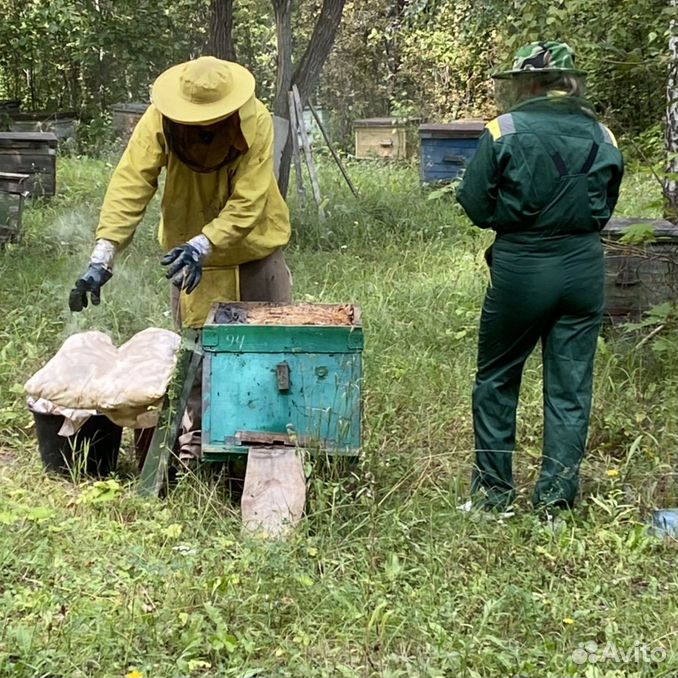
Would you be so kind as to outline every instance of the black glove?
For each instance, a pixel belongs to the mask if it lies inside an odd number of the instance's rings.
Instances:
[[[75,286],[71,291],[69,297],[69,307],[71,311],[76,312],[82,311],[88,305],[87,292],[91,293],[91,301],[93,305],[99,305],[101,300],[101,288],[112,276],[112,272],[102,265],[94,263],[89,265],[85,273],[76,281]]]
[[[171,279],[174,285],[182,289],[189,295],[198,285],[202,276],[202,263],[203,255],[198,248],[190,243],[186,243],[173,249],[162,258],[161,265],[169,267],[165,274],[166,278]]]

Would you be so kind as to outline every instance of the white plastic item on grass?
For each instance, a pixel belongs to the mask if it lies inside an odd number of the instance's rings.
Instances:
[[[68,338],[50,361],[24,384],[26,392],[35,399],[44,399],[54,404],[73,409],[97,409],[96,394],[100,384],[117,360],[118,350],[106,334],[96,331],[89,331],[72,335]]]

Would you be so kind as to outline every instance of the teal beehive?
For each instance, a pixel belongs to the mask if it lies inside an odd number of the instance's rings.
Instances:
[[[363,334],[359,308],[351,305],[243,303],[215,304],[202,332],[203,366],[203,406],[202,443],[205,460],[216,460],[232,454],[246,454],[254,446],[293,446],[335,454],[358,455],[361,443],[362,367]]]

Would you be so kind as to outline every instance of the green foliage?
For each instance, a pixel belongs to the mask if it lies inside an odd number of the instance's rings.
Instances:
[[[508,36],[507,45],[512,51],[522,44],[545,37],[567,41],[577,53],[577,64],[588,72],[587,84],[590,98],[609,123],[620,133],[641,131],[662,119],[665,100],[657,94],[664,91],[666,78],[669,17],[664,0],[640,0],[630,5],[612,0],[591,3],[586,0],[554,0],[545,4],[536,0],[513,0],[507,20]]]
[[[470,239],[476,237],[467,221],[458,221],[462,210],[453,200],[426,204],[425,219],[421,202],[427,198],[419,184],[416,166],[405,163],[386,165],[378,161],[348,161],[346,167],[359,192],[357,201],[351,194],[334,164],[329,161],[321,162],[320,182],[323,193],[332,195],[333,199],[324,203],[326,220],[319,223],[315,204],[310,200],[306,210],[299,210],[292,239],[296,246],[318,250],[367,252],[386,237],[391,236],[404,246],[420,246],[424,243],[434,242],[443,237]],[[293,209],[298,209],[296,192],[292,186],[288,197]]]
[[[72,110],[85,115],[106,111],[108,106],[119,101],[147,100],[149,84],[158,73],[174,63],[185,59],[204,42],[207,0],[187,0],[161,2],[118,0],[104,0],[81,2],[74,0],[37,0],[30,2],[0,1],[0,15],[4,16],[0,28],[0,94],[21,100],[27,110]]]
[[[275,89],[276,63],[276,34],[271,0],[235,0],[234,5],[233,39],[236,48],[238,61],[250,69],[255,76],[257,87],[257,96],[267,103],[271,102]]]
[[[387,115],[444,122],[462,117],[492,117],[496,112],[490,74],[510,62],[517,46],[538,39],[565,39],[575,48],[580,64],[589,72],[588,89],[596,108],[620,136],[653,129],[653,144],[642,144],[653,163],[662,147],[657,125],[663,117],[669,19],[664,0],[617,1],[557,0],[545,4],[539,0],[457,0],[451,3],[440,0],[347,0],[341,29],[314,101],[333,112],[333,136],[344,148],[351,148],[353,119]],[[121,0],[34,0],[30,2],[0,1],[0,97],[20,98],[25,109],[73,109],[83,118],[81,148],[90,152],[104,146],[110,132],[105,120],[98,120],[111,104],[122,101],[147,101],[150,82],[166,67],[204,52],[210,0],[143,1]],[[234,5],[233,36],[238,59],[255,73],[258,97],[270,103],[276,86],[276,37],[271,0],[238,0]],[[297,62],[316,22],[321,0],[293,2],[294,55]]]
[[[664,133],[664,123],[657,122],[638,134],[625,134],[620,136],[619,142],[624,154],[625,165],[632,170],[636,170],[640,168],[653,170],[659,175],[665,175],[667,163]]]
[[[651,308],[640,321],[627,323],[624,328],[628,335],[638,341],[635,347],[639,348],[647,344],[655,354],[662,357],[669,358],[675,353],[675,329],[678,318],[678,310],[675,303],[665,302]],[[642,338],[638,339],[641,334]]]
[[[637,245],[654,242],[656,239],[655,231],[652,225],[643,223],[636,224],[631,224],[626,230],[620,240],[624,244],[633,245]]]
[[[648,217],[661,218],[663,206],[662,186],[659,180],[647,166],[642,166],[639,171],[633,172],[633,166],[626,173],[622,184],[620,201],[615,211],[616,216],[631,218]],[[624,153],[628,145],[622,149]]]
[[[523,44],[537,40],[558,39],[567,41],[576,51],[579,65],[588,71],[588,92],[598,111],[618,134],[635,133],[657,125],[663,118],[669,19],[664,0],[643,0],[630,4],[609,0],[593,3],[588,0],[555,0],[545,3],[540,0],[458,0],[449,3],[436,0],[404,0],[395,4],[375,0],[368,3],[347,3],[343,26],[333,55],[324,71],[322,98],[336,111],[337,125],[347,142],[351,119],[394,113],[403,107],[424,119],[443,122],[464,117],[492,117],[496,112],[490,74],[511,63],[515,50]]]
[[[589,452],[583,464],[583,503],[554,524],[543,523],[528,509],[529,492],[540,463],[542,402],[540,358],[535,354],[526,367],[521,398],[516,475],[520,490],[517,515],[510,519],[456,510],[467,498],[473,447],[470,412],[479,313],[488,277],[482,254],[489,235],[472,228],[445,194],[429,201],[414,167],[352,162],[349,169],[363,196],[355,202],[332,165],[322,162],[320,178],[329,221],[319,224],[313,210],[292,205],[296,242],[288,251],[298,301],[361,303],[366,326],[365,375],[365,457],[350,473],[334,474],[316,462],[310,475],[307,512],[298,532],[284,544],[242,537],[238,506],[225,492],[220,477],[185,478],[163,501],[143,500],[123,478],[75,483],[43,475],[21,385],[73,331],[94,328],[110,332],[117,344],[148,325],[169,326],[167,290],[153,233],[158,214],[155,203],[104,291],[102,306],[77,317],[66,312],[67,292],[89,256],[97,214],[112,166],[105,161],[71,157],[59,161],[59,197],[27,208],[25,242],[0,254],[1,306],[0,345],[0,674],[12,678],[30,675],[107,676],[501,676],[670,676],[678,658],[675,634],[668,633],[676,618],[675,541],[654,538],[645,527],[651,508],[676,505],[676,347],[660,354],[638,341],[655,327],[645,326],[636,334],[609,328],[598,352]],[[614,644],[625,652],[642,645],[666,651],[664,661],[578,665],[572,652],[589,641]],[[650,176],[627,177],[619,206],[640,216],[656,216],[638,197],[659,191]],[[133,468],[131,439],[124,437],[123,464]]]

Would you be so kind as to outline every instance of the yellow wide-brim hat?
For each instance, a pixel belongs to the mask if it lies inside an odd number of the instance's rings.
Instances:
[[[227,117],[239,109],[254,95],[255,83],[253,75],[241,65],[207,56],[174,66],[163,72],[153,83],[151,97],[153,103],[163,115],[175,122],[185,124],[209,124]]]

